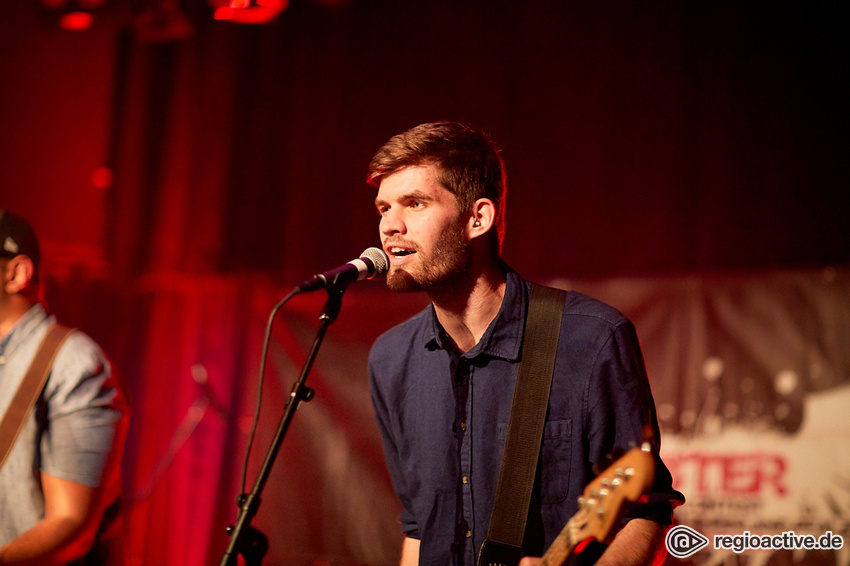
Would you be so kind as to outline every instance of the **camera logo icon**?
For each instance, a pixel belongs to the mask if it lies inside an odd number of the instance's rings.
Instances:
[[[666,546],[669,553],[676,558],[686,558],[691,556],[709,544],[709,539],[695,530],[687,526],[682,525],[678,525],[669,530],[666,536],[665,541]]]

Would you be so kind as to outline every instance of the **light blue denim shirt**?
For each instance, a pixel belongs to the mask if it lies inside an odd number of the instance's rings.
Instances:
[[[106,463],[118,461],[125,429],[126,399],[113,374],[110,363],[96,344],[82,332],[76,331],[70,335],[57,354],[45,388],[33,411],[29,414],[12,450],[0,471],[0,545],[10,541],[43,518],[44,500],[41,489],[40,472],[93,487],[102,486],[108,491],[107,497],[117,497],[119,485],[117,467]],[[4,413],[46,332],[55,319],[46,313],[42,305],[34,305],[0,341],[0,413]]]

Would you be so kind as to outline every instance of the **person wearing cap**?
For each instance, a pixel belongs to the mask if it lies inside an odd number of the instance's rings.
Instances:
[[[0,564],[69,564],[86,557],[86,564],[118,564],[120,560],[114,553],[120,539],[120,526],[117,522],[120,490],[120,463],[129,415],[127,396],[108,359],[94,341],[82,332],[73,330],[57,351],[45,384],[32,409],[26,415],[9,449],[0,444],[0,459],[5,454],[0,473]],[[19,216],[0,210],[0,271],[3,277],[0,293],[0,420],[5,415],[43,339],[57,321],[44,307],[39,269],[41,259],[37,240],[31,225]]]

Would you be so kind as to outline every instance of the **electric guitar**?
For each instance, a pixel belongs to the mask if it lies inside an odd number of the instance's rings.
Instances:
[[[586,486],[582,496],[578,499],[579,509],[568,522],[550,546],[542,558],[542,566],[561,566],[578,546],[593,539],[599,542],[606,542],[619,515],[622,504],[626,501],[637,501],[653,483],[655,468],[655,460],[649,444],[645,442],[642,447],[633,448],[621,457]]]
[[[542,557],[542,566],[561,566],[574,552],[583,550],[590,541],[607,542],[624,502],[638,500],[652,484],[655,472],[655,461],[650,444],[644,441],[643,447],[631,449],[588,484],[578,501],[579,509],[570,519]],[[519,550],[495,543],[485,552],[483,548],[477,566],[516,566],[519,561]]]

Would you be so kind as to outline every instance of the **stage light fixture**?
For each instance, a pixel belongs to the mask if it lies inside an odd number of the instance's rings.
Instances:
[[[236,23],[257,24],[266,24],[276,17],[289,6],[289,0],[208,0],[214,10],[214,19],[224,21],[231,21]]]
[[[105,6],[108,0],[39,0],[39,3],[48,16],[55,20],[56,24],[60,28],[71,31],[80,31],[90,28],[94,21],[95,12]]]

